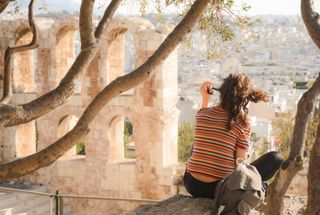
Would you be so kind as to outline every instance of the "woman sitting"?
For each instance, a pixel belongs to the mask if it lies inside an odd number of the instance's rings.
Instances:
[[[249,102],[268,101],[268,95],[264,91],[254,88],[250,79],[245,74],[233,73],[226,78],[218,89],[212,88],[211,82],[206,82],[201,86],[200,91],[202,98],[202,106],[196,115],[194,138],[194,142],[191,157],[189,158],[184,176],[184,184],[188,192],[194,197],[214,198],[214,191],[219,181],[227,177],[235,169],[237,160],[246,160],[248,151],[250,139],[250,123],[247,106]],[[257,169],[261,176],[263,181],[270,180],[280,167],[283,161],[282,156],[276,152],[269,152],[252,163]],[[212,93],[214,89],[220,92],[220,103],[212,107],[208,107],[209,100]]]

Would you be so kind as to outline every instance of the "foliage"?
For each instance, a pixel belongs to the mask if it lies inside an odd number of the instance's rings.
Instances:
[[[280,147],[280,150],[285,159],[286,158],[287,158],[289,154],[291,142],[292,140],[292,135],[295,119],[295,111],[287,111],[289,112],[279,113],[278,116],[273,121],[272,125],[273,123],[274,134]],[[312,146],[315,140],[317,130],[317,126],[319,121],[319,109],[317,109],[313,112],[313,116],[310,119],[308,125],[307,134],[306,136],[305,155],[309,157]]]
[[[196,28],[194,28],[189,36],[186,37],[183,44],[185,50],[192,51],[192,40],[196,40],[194,44],[203,43],[204,46],[200,49],[204,49],[202,53],[208,58],[216,58],[227,52],[230,49],[234,51],[239,52],[243,50],[242,45],[243,42],[253,41],[253,38],[257,38],[252,31],[244,37],[242,33],[244,29],[248,29],[255,23],[259,23],[259,20],[252,20],[249,16],[244,15],[251,7],[244,3],[242,5],[236,4],[234,0],[212,0],[208,7],[202,15]],[[171,23],[163,23],[163,14],[167,7],[175,7],[179,18],[183,18],[194,1],[190,0],[185,1],[179,0],[155,0],[156,7],[156,11],[159,15],[159,21],[163,24],[173,24]],[[144,15],[150,2],[145,0],[140,0],[140,12]],[[203,36],[201,40],[196,36],[200,31]]]
[[[86,154],[85,149],[85,143],[82,139],[77,145],[76,143],[76,155],[85,155]]]
[[[254,132],[250,135],[253,137],[252,144],[253,142],[252,150],[253,156],[255,159],[261,156],[267,152],[268,151],[268,147],[269,143],[266,138],[257,138],[256,139],[255,134]]]
[[[133,128],[132,124],[127,117],[126,119],[125,117],[124,124],[124,144],[127,145],[130,141],[133,130]]]
[[[281,152],[285,159],[289,156],[290,146],[292,139],[293,126],[295,113],[294,111],[287,111],[289,112],[279,113],[278,115],[273,121],[272,123],[273,127],[273,136],[274,134],[276,140],[276,144],[279,144],[279,148]]]
[[[190,156],[191,154],[193,143],[193,139],[194,123],[188,123],[186,122],[179,125],[178,138],[178,157],[180,162],[186,162]]]
[[[124,157],[127,158],[136,158],[135,152],[135,148],[134,145],[130,145],[128,144],[132,142],[133,125],[132,124],[127,117],[126,117],[124,121],[124,133],[123,137],[124,145]]]

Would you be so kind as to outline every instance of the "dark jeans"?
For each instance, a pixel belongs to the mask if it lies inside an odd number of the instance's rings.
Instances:
[[[251,165],[255,166],[258,171],[261,175],[262,181],[266,181],[272,178],[279,169],[283,163],[283,159],[280,153],[273,151],[265,154],[253,162],[252,161]],[[184,175],[184,184],[186,189],[193,197],[198,198],[196,197],[209,198],[214,198],[214,192],[219,181],[212,182],[208,183],[202,182],[193,177],[191,174],[186,171]]]

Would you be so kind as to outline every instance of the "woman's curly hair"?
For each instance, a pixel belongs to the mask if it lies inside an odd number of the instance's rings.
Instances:
[[[242,126],[246,127],[249,125],[248,110],[247,106],[249,101],[257,103],[257,102],[262,101],[267,102],[269,98],[267,92],[254,88],[251,81],[249,77],[242,73],[231,73],[228,77],[224,79],[224,81],[221,86],[217,89],[220,93],[220,104],[222,108],[229,111],[229,117],[228,130],[230,130],[236,122]]]

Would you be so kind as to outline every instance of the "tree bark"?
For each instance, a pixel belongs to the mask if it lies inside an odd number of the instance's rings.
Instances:
[[[319,170],[320,162],[320,122],[318,126],[316,138],[311,152],[309,164],[308,179],[308,199],[307,208],[305,212],[306,215],[311,215],[320,214],[320,207],[319,203],[320,195],[320,186],[319,182],[320,176],[320,168]],[[320,26],[319,15],[314,8],[314,4],[313,0],[301,0],[301,12],[304,23],[310,36],[319,49],[320,47]]]
[[[293,133],[293,138],[291,144],[290,153],[289,157],[283,164],[277,175],[276,174],[275,179],[269,187],[267,199],[267,204],[266,213],[272,215],[280,215],[283,210],[283,198],[293,178],[303,167],[303,154],[305,143],[305,139],[307,128],[308,122],[312,112],[314,105],[316,99],[320,93],[320,73],[316,80],[311,88],[306,92],[303,95],[299,101],[297,110],[297,114],[295,118],[295,123]]]
[[[210,0],[196,0],[184,18],[168,36],[152,56],[143,64],[138,68],[132,72],[116,79],[104,88],[93,100],[86,109],[74,128],[60,139],[46,148],[34,154],[24,158],[16,160],[12,162],[0,165],[0,180],[2,180],[19,177],[25,175],[38,169],[49,165],[64,154],[68,150],[79,141],[78,140],[89,132],[90,123],[92,122],[99,112],[111,99],[125,91],[137,86],[154,74],[157,66],[161,64],[176,47],[186,34],[191,31],[191,30],[206,7]]]
[[[319,15],[315,10],[314,5],[314,1],[312,0],[301,0],[301,13],[304,23],[309,34],[312,39],[317,46],[319,49],[320,47],[320,19]]]
[[[93,33],[92,14],[92,0],[83,0],[81,7],[80,16],[88,16],[91,18],[82,18],[80,23],[81,41],[86,44],[81,45],[82,49],[69,70],[60,83],[57,88],[38,98],[28,103],[20,105],[10,104],[0,104],[0,125],[6,127],[13,126],[29,122],[45,114],[67,102],[68,99],[73,95],[75,86],[74,82],[82,73],[86,71],[89,65],[93,59],[99,48],[100,41],[92,38]],[[103,33],[104,28],[110,21],[114,13],[122,0],[112,0],[98,26],[100,25],[99,32]]]
[[[95,44],[95,38],[93,33],[94,31],[94,27],[92,21],[92,13],[94,4],[94,0],[82,0],[80,9],[81,13],[79,22],[80,22],[79,26],[80,31],[81,47],[82,50],[90,47],[91,46]]]
[[[29,4],[28,15],[29,26],[33,36],[31,41],[29,44],[16,47],[8,47],[5,52],[4,59],[4,76],[3,82],[4,80],[3,89],[3,94],[1,100],[0,98],[0,103],[5,104],[9,102],[12,97],[12,89],[11,72],[11,68],[12,56],[16,53],[17,53],[34,49],[38,47],[37,41],[38,41],[37,31],[36,28],[33,17],[33,11],[35,0],[31,0]]]
[[[305,215],[315,215],[320,214],[320,206],[319,202],[320,198],[320,185],[319,181],[320,177],[320,129],[320,122],[318,125],[316,137],[311,153],[310,158],[308,176],[308,199],[307,208],[305,212]]]
[[[0,3],[0,14],[4,11],[9,4],[9,3],[15,1],[13,0],[1,0]]]

